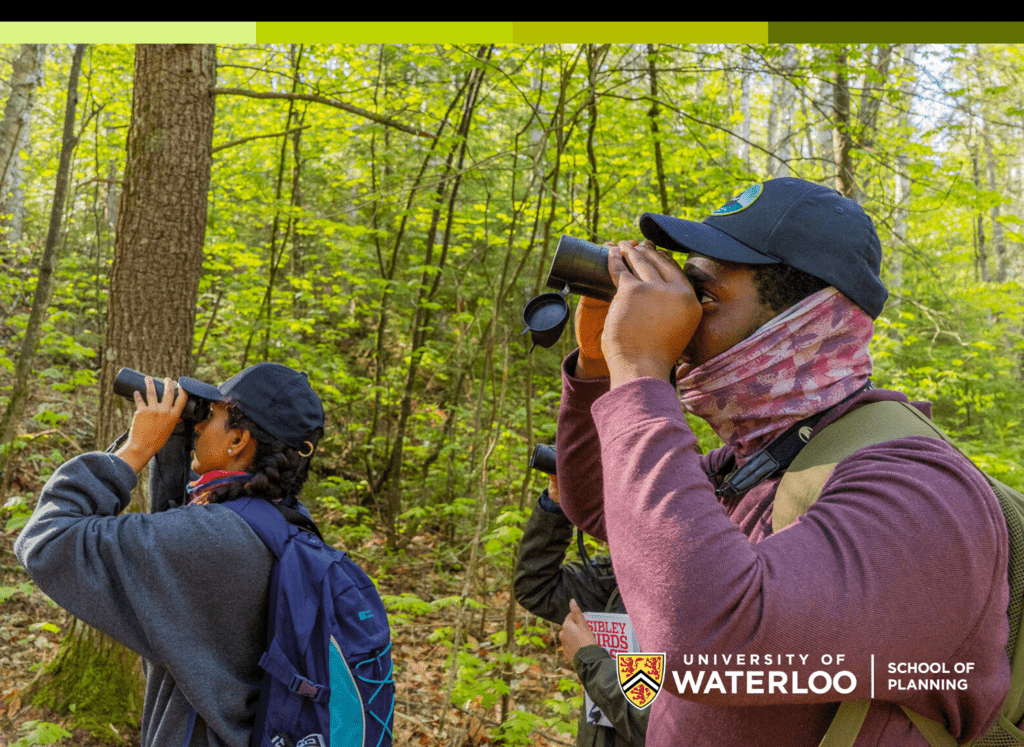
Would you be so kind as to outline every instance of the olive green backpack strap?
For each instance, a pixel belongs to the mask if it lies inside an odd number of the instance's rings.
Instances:
[[[819,747],[852,747],[869,710],[871,700],[858,700],[856,701],[845,701],[841,703],[832,721],[828,730],[819,744]]]
[[[1009,745],[1024,745],[1024,732],[1016,726],[1024,717],[1024,635],[1020,635],[1024,622],[1024,546],[1024,495],[999,481],[988,477],[1006,519],[1010,548],[1008,570],[1010,596],[1008,605],[1009,633],[1007,653],[1011,666],[1011,679],[1010,688],[995,724],[986,733],[974,740],[971,747],[1005,747]]]
[[[861,448],[908,436],[923,436],[943,440],[956,447],[945,434],[926,417],[910,404],[896,401],[881,401],[864,405],[848,413],[817,433],[792,462],[781,480],[774,499],[773,516],[773,532],[778,532],[791,524],[816,501],[837,464]],[[1010,560],[1009,564],[1010,600],[1008,611],[1010,630],[1007,652],[1010,662],[1024,662],[1024,636],[1019,636],[1024,606],[1024,495],[986,476],[998,498],[1007,522],[1010,539]],[[974,747],[993,747],[1024,743],[1024,733],[1014,726],[1024,717],[1024,664],[1012,667],[1011,688],[997,722],[990,730],[972,743]],[[842,702],[819,747],[852,747],[870,706],[870,700]],[[933,747],[955,747],[956,742],[941,723],[904,708],[905,713]]]
[[[824,428],[810,440],[793,460],[781,480],[775,496],[772,522],[773,532],[778,532],[793,522],[816,501],[825,483],[838,463],[859,449],[894,439],[915,435],[944,439],[942,432],[910,404],[892,401],[878,401],[856,408]]]

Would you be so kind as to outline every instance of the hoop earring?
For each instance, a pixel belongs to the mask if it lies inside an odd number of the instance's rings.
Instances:
[[[306,441],[302,442],[308,446],[308,452],[304,453],[300,450],[298,450],[299,455],[304,458],[307,458],[311,456],[315,448],[311,441]]]

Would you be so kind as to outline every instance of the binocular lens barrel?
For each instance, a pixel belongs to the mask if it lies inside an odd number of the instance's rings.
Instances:
[[[529,462],[529,466],[532,468],[550,475],[556,475],[556,452],[554,447],[542,444],[538,444],[535,448]]]
[[[146,388],[145,375],[138,371],[128,368],[121,368],[117,374],[113,386],[113,392],[117,395],[134,402],[134,392],[138,391],[145,396],[147,390]],[[209,411],[209,401],[191,396],[182,413],[182,420],[193,422],[198,422],[205,419]],[[164,380],[153,377],[153,383],[157,398],[162,399],[164,391]]]
[[[564,234],[559,241],[547,279],[547,286],[561,291],[567,284],[571,293],[607,301],[611,300],[617,290],[608,271],[608,248]]]
[[[113,392],[117,395],[132,401],[135,390],[145,395],[146,391],[145,375],[138,371],[128,368],[121,368],[116,376],[113,386]],[[153,382],[158,399],[163,397],[164,387],[163,380],[154,377]]]

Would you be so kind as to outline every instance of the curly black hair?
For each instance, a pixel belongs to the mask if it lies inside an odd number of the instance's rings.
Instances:
[[[778,314],[816,292],[829,286],[827,282],[805,272],[781,263],[754,266],[753,280],[760,303],[768,306],[774,313]]]
[[[274,501],[297,496],[307,479],[311,455],[302,456],[299,451],[285,444],[271,435],[249,418],[244,415],[240,409],[229,401],[227,405],[227,429],[240,428],[249,432],[256,441],[256,451],[248,470],[253,476],[250,480],[231,482],[215,490],[213,500],[218,503],[245,496],[258,497]],[[323,432],[314,435],[314,443],[318,441]]]

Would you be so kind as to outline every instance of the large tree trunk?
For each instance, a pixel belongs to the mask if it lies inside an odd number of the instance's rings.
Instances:
[[[139,45],[136,50],[133,104],[111,276],[105,345],[102,361],[98,444],[102,447],[127,425],[127,416],[120,413],[111,390],[116,371],[124,365],[155,375],[175,378],[191,373],[193,325],[205,232],[214,116],[215,54],[214,45]],[[136,656],[90,627],[78,623],[64,640],[46,678],[40,682],[38,700],[58,708],[76,703],[75,718],[85,724],[132,723],[141,715],[141,699]],[[84,714],[83,702],[97,710]]]
[[[97,430],[98,446],[106,446],[128,425],[129,407],[122,408],[111,390],[116,372],[125,365],[155,376],[176,378],[191,373],[193,328],[207,213],[207,191],[210,177],[214,103],[210,90],[216,82],[215,49],[213,45],[139,45],[136,50],[132,119],[127,142],[127,158],[117,224],[100,383],[100,412]]]
[[[0,238],[17,242],[21,237],[24,210],[22,184],[23,166],[21,153],[29,147],[31,114],[36,88],[42,83],[45,44],[25,44],[20,47],[18,55],[13,64],[10,82],[10,92],[0,124]]]

